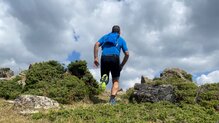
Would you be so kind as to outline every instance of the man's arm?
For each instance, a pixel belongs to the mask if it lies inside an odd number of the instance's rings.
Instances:
[[[121,64],[121,68],[122,67],[125,65],[128,60],[129,56],[129,52],[127,51],[124,53],[125,55]]]
[[[99,41],[98,43],[97,41],[94,46],[94,64],[97,68],[99,66],[98,55],[98,49],[100,45]]]

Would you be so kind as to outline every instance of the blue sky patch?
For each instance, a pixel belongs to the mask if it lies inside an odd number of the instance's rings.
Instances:
[[[80,53],[76,51],[72,51],[72,53],[68,55],[67,61],[71,61],[80,60]]]

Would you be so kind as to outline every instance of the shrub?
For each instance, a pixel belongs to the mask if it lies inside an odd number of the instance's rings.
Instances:
[[[50,97],[56,100],[61,103],[71,103],[73,101],[78,101],[82,100],[87,96],[89,95],[88,90],[88,88],[83,81],[79,79],[75,76],[70,76],[68,75],[64,77],[64,79],[57,81],[48,91],[48,97]]]
[[[122,98],[127,99],[130,101],[128,102],[134,103],[133,96],[134,91],[134,87],[130,88],[126,91],[126,92],[122,97]]]
[[[79,101],[84,99],[89,96],[100,93],[99,92],[98,87],[98,85],[96,81],[88,70],[85,61],[79,61],[73,62],[67,66],[71,74],[65,74],[64,71],[64,67],[56,61],[49,61],[47,62],[37,63],[31,66],[30,68],[27,72],[27,84],[24,89],[24,94],[30,94],[37,95],[46,96],[58,101],[59,103],[68,104],[66,103],[71,103],[73,101]]]
[[[219,83],[214,83],[216,84],[207,84],[200,86],[197,92],[196,100],[198,104],[207,108],[212,108],[218,105],[219,105]]]
[[[15,98],[22,93],[22,86],[18,84],[18,82],[16,81],[20,80],[20,77],[17,77],[13,79],[8,81],[0,81],[0,97],[7,99],[13,99]]]
[[[62,79],[57,80],[52,82],[40,81],[28,87],[24,93],[25,94],[30,94],[35,95],[46,96],[55,100],[63,104],[68,104],[74,101],[78,101],[83,100],[87,95],[87,98],[89,94],[88,92],[88,88],[83,81],[79,79],[75,76],[71,76],[67,75]]]
[[[64,72],[64,68],[61,64],[56,61],[50,61],[46,62],[36,63],[32,65],[31,65],[30,69],[27,71],[26,78],[27,78],[26,81],[27,86],[35,83],[41,81],[45,81],[49,82],[54,80],[62,78]]]
[[[83,82],[84,81],[87,86],[88,86],[89,90],[90,96],[96,95],[100,93],[100,90],[98,88],[98,84],[97,82],[89,71],[87,67],[87,65],[86,61],[73,61],[75,62],[71,62],[68,66],[68,69],[71,74],[76,76],[80,78]]]
[[[68,69],[71,73],[72,74],[80,78],[82,78],[85,74],[87,70],[87,65],[86,61],[79,61],[75,60],[77,61],[72,62],[68,65]]]
[[[18,95],[23,94],[29,94],[42,96],[46,96],[58,101],[59,103],[68,104],[66,103],[71,103],[73,101],[80,101],[93,94],[98,94],[98,86],[96,81],[87,69],[86,62],[84,61],[74,62],[77,64],[70,64],[74,67],[70,70],[79,70],[80,75],[78,77],[74,75],[63,73],[65,72],[64,68],[61,64],[56,61],[50,61],[46,62],[36,63],[32,65],[31,65],[29,69],[22,73],[26,74],[26,85],[22,90],[22,86],[18,84],[19,77],[9,81],[0,81],[0,97],[3,97],[7,99],[13,99],[17,97]]]

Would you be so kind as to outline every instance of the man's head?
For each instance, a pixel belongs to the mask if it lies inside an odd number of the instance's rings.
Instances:
[[[120,35],[120,27],[118,25],[114,25],[112,28],[112,33],[119,33]]]

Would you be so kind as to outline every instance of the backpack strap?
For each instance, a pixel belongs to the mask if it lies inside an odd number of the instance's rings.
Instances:
[[[117,47],[118,45],[118,40],[120,36],[119,34],[116,39],[116,43],[114,47]],[[104,42],[101,46],[102,48],[105,44],[106,42],[107,44],[106,38]]]

